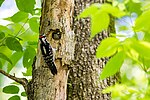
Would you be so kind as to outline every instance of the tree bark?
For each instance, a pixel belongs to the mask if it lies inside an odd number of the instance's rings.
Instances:
[[[74,38],[74,33],[71,28],[72,22],[72,17],[74,4],[73,0],[43,0],[42,7],[42,15],[40,21],[40,34],[45,34],[52,47],[56,49],[55,56],[55,61],[57,68],[58,72],[57,75],[53,76],[50,71],[48,67],[45,63],[42,56],[40,49],[38,44],[38,49],[35,64],[33,64],[33,71],[32,80],[30,83],[28,91],[29,99],[34,100],[66,100],[67,93],[66,95],[67,85],[68,74],[69,72],[68,67],[73,59],[74,59],[74,49],[75,45]],[[59,31],[61,38],[55,40],[52,34],[56,32],[57,31]]]
[[[86,19],[76,20],[76,16],[80,14],[80,12],[91,4],[95,2],[104,3],[104,0],[43,0],[42,7],[42,15],[40,21],[40,34],[46,34],[48,40],[52,46],[52,47],[56,49],[55,58],[55,62],[57,66],[58,74],[54,76],[51,73],[49,69],[44,62],[41,52],[39,48],[39,43],[38,48],[36,59],[34,65],[33,63],[32,80],[28,84],[27,94],[29,100],[67,100],[65,99],[72,100],[110,100],[111,98],[110,94],[102,94],[101,90],[115,83],[117,79],[116,77],[111,77],[101,81],[98,80],[101,72],[108,59],[109,58],[97,59],[95,55],[97,46],[99,45],[101,40],[109,36],[109,32],[114,29],[113,20],[111,26],[108,30],[104,31],[100,34],[96,35],[92,40],[89,39],[90,35],[90,19]],[[52,34],[58,29],[61,35],[61,39],[57,40],[53,39]],[[69,78],[67,77],[69,73]],[[68,89],[66,88],[68,84]]]
[[[99,76],[104,66],[108,60],[108,58],[101,59],[97,59],[95,55],[96,55],[96,49],[100,43],[102,39],[108,37],[110,32],[114,32],[114,22],[113,17],[111,23],[111,24],[108,30],[101,32],[103,33],[98,34],[91,40],[89,39],[90,35],[90,18],[77,20],[75,18],[87,7],[91,4],[94,3],[103,3],[107,0],[75,0],[74,16],[73,29],[74,30],[76,43],[75,48],[75,56],[73,62],[70,66],[71,66],[69,76],[68,82],[67,99],[70,100],[110,100],[111,98],[111,94],[103,94],[102,91],[105,88],[109,86],[114,84],[117,80],[117,75],[114,77],[110,77],[102,81],[99,81]]]

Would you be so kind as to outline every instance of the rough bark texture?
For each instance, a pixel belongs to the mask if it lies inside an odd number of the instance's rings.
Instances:
[[[102,81],[99,81],[98,79],[103,67],[106,63],[108,59],[97,59],[95,55],[96,49],[102,39],[108,37],[110,30],[114,29],[114,27],[110,27],[107,31],[103,31],[102,34],[97,35],[91,40],[89,40],[90,34],[90,19],[75,20],[76,16],[87,7],[92,3],[97,2],[104,2],[104,0],[43,0],[42,9],[42,16],[40,20],[40,34],[46,34],[49,41],[52,47],[56,49],[55,58],[56,56],[55,62],[57,66],[58,72],[57,76],[53,76],[50,71],[47,67],[43,60],[40,49],[38,47],[38,52],[36,57],[35,64],[33,64],[33,76],[31,80],[28,85],[28,99],[31,100],[67,100],[65,99],[72,100],[107,100],[111,99],[110,94],[101,94],[101,90],[108,86],[113,84],[116,82],[116,78],[112,77]],[[52,35],[55,30],[59,30],[61,34],[61,40],[53,40]],[[67,89],[67,85],[68,84],[68,91]],[[68,78],[69,73],[69,79]],[[67,78],[68,80],[67,84]]]
[[[28,96],[29,94],[29,99],[34,100],[66,100],[66,96],[68,73],[69,73],[68,68],[68,66],[74,58],[74,49],[75,45],[74,40],[74,33],[71,29],[72,22],[73,6],[74,3],[73,0],[43,0],[42,7],[42,13],[40,21],[40,34],[44,34],[43,33],[47,36],[47,38],[53,48],[56,49],[55,56],[55,64],[56,62],[58,72],[57,75],[53,76],[50,71],[48,67],[44,62],[42,57],[41,52],[38,45],[38,52],[36,57],[36,61],[34,65],[33,66],[33,76],[29,86],[29,91]],[[54,40],[52,37],[53,32],[57,31],[55,30],[59,30],[61,35],[61,39],[57,40]]]
[[[97,59],[95,55],[96,55],[96,49],[99,44],[100,44],[101,40],[109,36],[109,32],[112,31],[110,32],[114,31],[113,20],[111,23],[110,27],[107,31],[103,31],[102,33],[97,35],[91,40],[89,40],[90,34],[90,19],[86,19],[76,20],[74,19],[73,25],[75,27],[73,27],[75,34],[76,45],[75,46],[75,57],[73,62],[71,65],[68,82],[68,88],[67,99],[70,100],[110,100],[111,98],[110,92],[109,94],[102,94],[101,90],[115,83],[117,79],[116,77],[111,77],[106,79],[102,81],[99,81],[99,76],[102,70],[108,59],[107,58],[101,59]],[[75,0],[75,5],[74,18],[78,15],[87,7],[91,4],[95,2],[98,3],[104,3],[104,0]]]

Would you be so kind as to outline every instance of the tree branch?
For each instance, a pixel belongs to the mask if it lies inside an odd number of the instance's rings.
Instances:
[[[27,90],[28,80],[25,78],[18,78],[5,72],[4,70],[0,69],[0,73],[15,81],[21,84],[21,86],[22,84],[25,89],[26,92]]]

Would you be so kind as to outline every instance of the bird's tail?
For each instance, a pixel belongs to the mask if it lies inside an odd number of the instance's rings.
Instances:
[[[56,66],[54,62],[52,62],[51,66],[49,66],[52,74],[55,75],[57,74],[57,71]]]

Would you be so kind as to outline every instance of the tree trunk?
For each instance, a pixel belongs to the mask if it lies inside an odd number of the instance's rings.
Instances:
[[[66,100],[66,96],[67,96],[66,92],[67,88],[68,71],[68,67],[73,59],[74,59],[74,45],[75,47],[74,38],[74,34],[71,28],[72,23],[73,5],[74,4],[73,0],[43,0],[42,7],[42,15],[40,21],[40,34],[45,34],[52,47],[56,49],[55,56],[55,62],[57,66],[58,73],[54,76],[51,74],[50,69],[46,65],[44,61],[40,50],[39,45],[38,44],[38,48],[35,65],[34,63],[33,66],[33,70],[32,81],[31,81],[29,86],[28,87],[30,91],[28,91],[29,99],[34,100]],[[55,39],[52,34],[56,32],[59,31],[61,38]]]
[[[96,49],[102,39],[108,37],[111,30],[111,32],[113,31],[114,33],[114,26],[113,20],[112,20],[110,28],[106,31],[104,31],[100,34],[96,35],[92,40],[89,39],[90,35],[90,19],[86,19],[76,20],[74,19],[73,26],[74,26],[75,38],[76,42],[75,49],[75,56],[72,64],[71,65],[68,82],[68,95],[67,93],[68,100],[110,100],[111,98],[110,94],[102,94],[101,90],[115,83],[116,82],[116,78],[115,77],[111,77],[106,79],[102,81],[99,81],[99,76],[101,72],[103,67],[106,63],[108,59],[107,58],[103,59],[97,59],[95,55],[96,55]],[[75,0],[75,8],[74,18],[79,15],[81,12],[82,11],[91,4],[95,2],[98,3],[104,3],[104,0]]]
[[[35,63],[33,65],[33,71],[32,80],[29,82],[27,92],[29,100],[67,100],[65,99],[72,100],[107,100],[111,99],[110,94],[102,94],[101,91],[102,89],[115,83],[116,79],[115,77],[107,78],[106,80],[100,81],[98,79],[103,67],[106,63],[108,59],[97,59],[95,55],[96,49],[102,39],[108,37],[110,29],[106,31],[104,31],[100,34],[96,35],[92,40],[89,39],[90,35],[90,19],[86,19],[76,20],[76,16],[86,7],[95,2],[104,2],[104,0],[43,0],[42,7],[42,15],[40,21],[40,34],[46,34],[49,41],[52,47],[56,49],[55,58],[55,62],[57,66],[58,73],[54,77],[51,73],[49,69],[44,62],[42,55],[38,44],[38,50]],[[61,35],[61,39],[56,39],[51,35],[58,29]],[[115,29],[112,26],[111,29]],[[68,90],[66,89],[68,84]],[[69,73],[69,78],[67,77]]]

